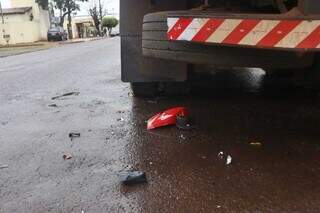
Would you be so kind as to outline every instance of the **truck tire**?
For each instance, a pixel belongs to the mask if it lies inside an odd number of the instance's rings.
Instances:
[[[138,82],[136,83],[131,83],[131,89],[133,93],[133,96],[136,97],[148,98],[155,97],[158,93],[158,83],[154,82]]]

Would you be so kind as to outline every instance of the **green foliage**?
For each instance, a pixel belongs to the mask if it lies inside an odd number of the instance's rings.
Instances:
[[[98,32],[99,35],[100,33],[100,23],[99,16],[99,12],[96,6],[93,6],[95,7],[89,9],[89,13],[93,20],[95,27]]]
[[[113,28],[117,26],[119,22],[116,18],[112,17],[104,17],[102,20],[102,26],[108,28],[109,31]]]
[[[36,0],[36,1],[39,5],[39,7],[40,5],[42,9],[47,10],[48,10],[48,3],[49,5],[48,0]]]
[[[61,21],[60,25],[63,26],[65,16],[67,16],[71,17],[71,13],[75,11],[79,11],[80,9],[79,1],[80,2],[86,2],[89,0],[53,0],[53,4],[55,8],[56,9],[60,10],[62,15],[61,14],[60,21]]]
[[[53,0],[55,7],[55,8],[60,10],[64,12],[68,12],[69,11],[71,12],[80,10],[80,7],[78,3],[81,2],[85,2],[89,0]]]

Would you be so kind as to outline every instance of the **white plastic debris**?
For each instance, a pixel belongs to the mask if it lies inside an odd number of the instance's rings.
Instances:
[[[222,151],[220,151],[217,156],[221,159],[223,158],[224,154],[224,152]]]
[[[187,139],[186,136],[185,137],[182,133],[179,137],[180,139],[185,140]]]
[[[227,157],[227,160],[226,165],[227,165],[231,164],[232,160],[232,158],[229,154]]]
[[[261,146],[262,144],[263,143],[259,142],[253,141],[255,142],[251,142],[250,145],[255,146]]]

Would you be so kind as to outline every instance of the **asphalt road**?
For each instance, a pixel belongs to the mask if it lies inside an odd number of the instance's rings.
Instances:
[[[120,57],[119,38],[115,38],[69,45],[0,59],[0,213],[22,212],[26,213],[61,212],[184,212],[320,212],[320,137],[319,133],[320,111],[320,98],[300,90],[290,90],[279,87],[270,93],[265,91],[261,84],[264,73],[260,69],[247,72],[214,72],[213,88],[206,88],[207,93],[195,93],[184,97],[174,98],[162,97],[151,101],[131,97],[129,86],[120,81]],[[198,126],[195,130],[184,132],[172,126],[147,132],[145,121],[156,112],[178,105],[188,106]],[[127,170],[139,170],[147,172],[148,184],[127,187],[121,185],[118,174]],[[76,91],[76,94],[52,100],[52,97]],[[80,133],[81,137],[71,140],[68,136],[70,132]],[[226,155],[232,156],[232,163],[226,166]],[[63,159],[64,154],[73,156],[68,160]],[[221,150],[224,154],[222,159],[217,156]]]

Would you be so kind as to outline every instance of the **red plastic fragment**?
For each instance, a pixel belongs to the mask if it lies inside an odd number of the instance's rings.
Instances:
[[[186,107],[175,107],[159,113],[155,115],[149,119],[147,125],[147,129],[149,130],[165,126],[172,125],[176,124],[176,119],[178,115],[187,116],[189,115],[189,113]]]

